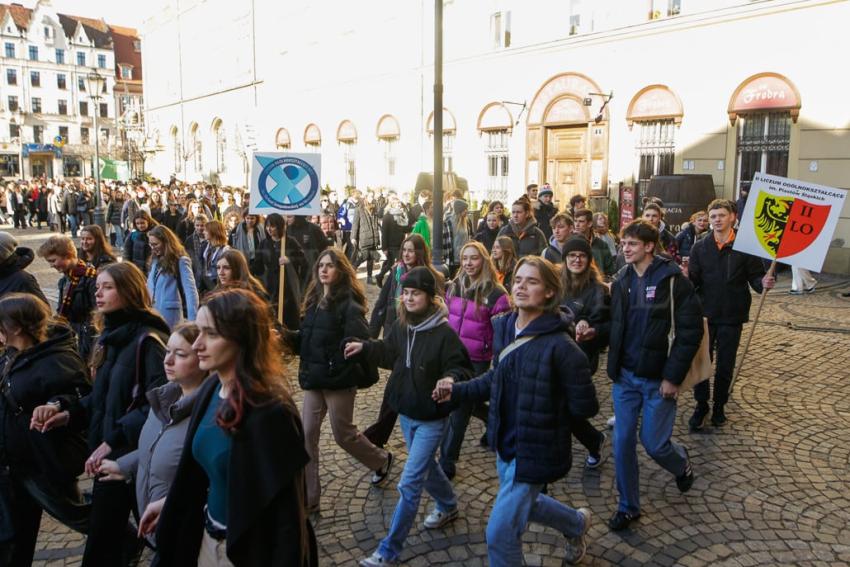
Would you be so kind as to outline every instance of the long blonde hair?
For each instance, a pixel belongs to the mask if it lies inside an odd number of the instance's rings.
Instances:
[[[477,307],[484,304],[488,296],[495,290],[500,289],[506,293],[503,286],[498,281],[496,275],[496,267],[486,249],[480,242],[470,241],[463,245],[460,251],[461,260],[466,248],[474,248],[482,258],[481,270],[477,277],[473,279],[461,269],[448,294],[466,298],[471,294]]]

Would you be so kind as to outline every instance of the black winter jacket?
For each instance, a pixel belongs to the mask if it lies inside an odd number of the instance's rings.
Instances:
[[[688,274],[702,303],[705,315],[711,324],[730,325],[740,325],[748,321],[751,303],[751,295],[748,285],[758,294],[763,290],[762,279],[765,273],[762,261],[757,257],[733,250],[731,243],[726,243],[720,251],[717,247],[717,242],[713,233],[696,242],[692,248],[688,268]]]
[[[675,241],[679,255],[682,257],[690,256],[691,250],[694,244],[699,240],[704,238],[708,235],[705,232],[697,236],[695,226],[691,223],[680,231],[675,237]]]
[[[75,482],[76,476],[82,472],[81,462],[54,463],[50,456],[61,456],[63,448],[68,449],[72,444],[82,447],[85,443],[82,429],[69,427],[57,428],[43,434],[29,428],[33,409],[58,396],[77,399],[88,394],[92,388],[87,379],[86,367],[76,351],[76,341],[70,328],[63,324],[55,324],[48,329],[48,339],[16,355],[4,380],[17,406],[12,407],[8,394],[0,396],[0,418],[2,422],[0,445],[9,465],[20,475],[44,474],[60,488]],[[52,445],[56,450],[46,454],[38,449],[46,444]]]
[[[514,242],[515,251],[518,259],[530,255],[540,255],[547,246],[548,242],[543,232],[533,223],[530,219],[524,227],[517,227],[512,221],[500,229],[499,236],[509,236]]]
[[[379,296],[372,309],[369,326],[370,337],[374,339],[378,339],[383,329],[384,337],[388,336],[391,328],[397,317],[396,311],[397,305],[397,299],[400,293],[399,287],[401,279],[407,271],[402,262],[399,262],[393,266],[381,289]]]
[[[398,254],[404,239],[408,231],[408,225],[399,225],[394,215],[388,212],[383,217],[381,224],[381,239],[382,249],[388,253]]]
[[[34,254],[31,249],[23,247],[18,247],[10,257],[0,264],[0,297],[8,293],[17,292],[29,293],[38,297],[48,304],[48,302],[41,289],[35,277],[24,269],[33,262]]]
[[[479,229],[475,235],[475,240],[482,243],[490,254],[494,244],[499,234],[500,229],[491,229],[485,224]]]
[[[343,355],[344,345],[342,340],[348,338],[369,339],[369,332],[365,317],[365,308],[357,304],[348,293],[342,293],[325,308],[319,308],[315,305],[308,308],[301,322],[299,331],[290,334],[294,349],[300,355],[299,382],[303,390],[327,389],[332,390],[344,389],[362,385],[365,380],[365,366],[356,360],[346,360]]]
[[[504,420],[502,404],[514,404],[515,421],[516,480],[525,483],[540,484],[557,481],[570,471],[572,459],[570,418],[588,418],[597,414],[599,406],[586,357],[568,334],[571,321],[569,315],[562,313],[541,315],[522,330],[519,336],[532,335],[537,336],[501,361],[501,353],[514,339],[517,313],[510,313],[493,318],[495,356],[492,370],[469,382],[453,385],[452,399],[458,401],[489,401],[487,437],[489,446],[496,451],[500,433],[500,425]],[[507,381],[516,381],[517,395],[512,399],[503,399]]]
[[[589,341],[576,342],[589,359],[591,374],[595,373],[598,368],[599,354],[608,344],[610,331],[610,299],[607,287],[599,282],[587,286],[575,296],[565,296],[561,304],[568,308],[572,314],[574,323],[584,320],[596,331],[596,336]]]
[[[58,284],[59,297],[58,301],[57,312],[67,319],[73,331],[77,334],[79,348],[78,352],[83,359],[88,361],[95,333],[92,323],[92,313],[95,308],[96,277],[81,276],[77,286],[73,289],[69,307],[64,311],[62,307],[65,296],[70,287],[70,282],[67,275],[63,275]]]
[[[308,519],[301,520],[296,483],[303,482],[303,469],[308,461],[300,419],[295,408],[287,408],[278,402],[254,406],[246,404],[244,417],[237,431],[233,434],[228,467],[228,521],[226,537],[226,555],[236,567],[296,567],[318,565],[318,553],[314,534]],[[178,469],[159,521],[156,534],[157,554],[154,564],[160,567],[182,567],[196,564],[204,532],[205,516],[204,512],[209,484],[208,476],[192,454],[193,439],[219,382],[216,374],[205,381],[198,393]],[[299,543],[302,529],[306,529],[310,555],[309,561],[302,556]]]
[[[538,201],[534,203],[534,213],[538,228],[542,231],[548,242],[551,238],[553,233],[550,222],[553,217],[558,214],[558,209],[550,203],[548,205]]]
[[[654,380],[666,380],[677,385],[683,381],[700,344],[703,334],[702,307],[691,283],[681,272],[680,268],[671,259],[655,256],[654,265],[647,270],[658,270],[655,278],[658,282],[649,309],[648,321],[641,340],[641,349],[637,356],[638,364],[632,370],[636,376]],[[615,275],[611,292],[611,326],[607,368],[608,375],[614,382],[618,380],[623,358],[629,301],[629,289],[630,279],[637,276],[632,266],[627,265]],[[674,278],[674,289],[676,324],[676,337],[671,351],[668,357],[668,334],[671,326],[670,305],[670,278]]]
[[[300,308],[302,293],[301,282],[305,273],[309,271],[306,259],[300,246],[292,237],[287,236],[286,245],[286,256],[290,259],[290,263],[285,267],[284,294],[284,323],[288,329],[298,329],[300,322]],[[256,276],[261,278],[270,299],[270,303],[276,311],[278,302],[280,278],[280,242],[271,238],[267,238],[260,243],[261,262]]]
[[[306,260],[307,268],[301,278],[302,288],[306,288],[307,283],[309,282],[310,270],[317,260],[320,253],[327,248],[328,244],[327,239],[322,230],[319,226],[311,222],[307,221],[305,217],[295,216],[292,224],[286,228],[286,235],[297,242],[301,249]]]
[[[123,261],[127,262],[131,262],[135,265],[147,276],[149,268],[149,263],[151,255],[151,249],[149,244],[147,232],[142,232],[138,230],[134,230],[125,238],[123,250]]]
[[[134,399],[133,392],[136,381],[136,355],[139,338],[143,335],[151,333],[158,335],[164,344],[168,339],[169,327],[157,313],[121,311],[106,315],[106,325],[96,344],[105,348],[103,361],[97,369],[91,393],[80,400],[59,397],[62,409],[70,411],[71,425],[80,428],[88,427],[88,441],[92,451],[105,441],[112,449],[111,460],[136,448],[141,429],[147,417],[149,406],[146,396],[146,392],[165,383],[164,361],[164,348],[150,337],[141,345],[138,382],[138,397]]]
[[[448,416],[451,409],[448,405],[435,402],[431,397],[437,381],[444,377],[451,376],[458,382],[469,379],[473,371],[467,350],[446,320],[447,310],[443,304],[439,309],[424,321],[416,326],[407,326],[398,321],[393,324],[388,336],[381,340],[365,341],[361,357],[374,362],[380,367],[392,370],[386,388],[385,397],[391,408],[398,413],[414,419],[426,421],[440,419]]]

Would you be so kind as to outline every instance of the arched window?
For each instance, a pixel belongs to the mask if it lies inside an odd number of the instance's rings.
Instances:
[[[394,116],[387,114],[380,118],[377,125],[376,134],[383,149],[384,159],[384,184],[387,189],[395,189],[396,183],[396,169],[397,162],[396,149],[397,143],[400,137],[400,127],[398,121]]]
[[[213,120],[212,129],[215,144],[216,173],[224,173],[226,169],[226,133],[221,119],[217,118]]]
[[[192,154],[195,173],[201,173],[203,169],[202,150],[202,142],[200,138],[199,127],[197,123],[193,122],[190,126],[189,130],[192,149]]]
[[[321,146],[321,133],[319,128],[316,124],[312,123],[305,128],[304,137],[304,143],[308,151],[319,153]]]
[[[449,173],[453,172],[453,151],[456,128],[456,122],[454,116],[449,110],[443,107],[443,138],[442,142],[443,150],[443,168],[444,173]],[[433,136],[434,128],[434,117],[432,111],[427,120],[426,127],[429,137]]]
[[[491,102],[483,108],[478,118],[477,129],[486,143],[485,153],[488,183],[488,189],[487,196],[488,200],[499,200],[507,203],[508,189],[509,161],[509,142],[514,122],[512,115],[505,105],[499,102]]]
[[[182,149],[179,136],[179,130],[175,124],[170,129],[170,138],[173,154],[173,171],[176,173],[181,173],[183,162]]]
[[[289,132],[286,128],[279,128],[276,133],[275,138],[275,145],[278,150],[289,150],[291,147],[291,140]]]
[[[349,120],[343,120],[340,124],[337,131],[337,140],[343,146],[344,170],[345,187],[356,187],[356,156],[357,130],[353,123]]]

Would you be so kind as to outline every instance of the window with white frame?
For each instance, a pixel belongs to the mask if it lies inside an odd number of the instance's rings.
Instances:
[[[487,197],[489,201],[496,200],[507,202],[509,166],[509,152],[508,147],[510,136],[508,130],[492,130],[484,132],[486,147],[485,151],[487,167],[488,187]]]
[[[355,156],[356,142],[352,140],[353,141],[345,141],[341,142],[343,149],[344,171],[345,187],[356,187],[356,158]]]
[[[510,47],[511,43],[511,11],[501,11],[491,14],[490,21],[491,35],[493,47],[497,49]]]
[[[578,35],[581,31],[581,16],[582,0],[570,0],[569,5],[570,10],[569,23],[569,35]]]
[[[451,173],[454,171],[453,166],[453,150],[455,143],[455,134],[454,130],[449,132],[445,132],[443,136],[443,169],[444,173]]]
[[[198,132],[198,128],[196,124],[191,135],[193,158],[195,172],[199,173],[203,170],[202,151],[203,149],[201,140]]]
[[[788,165],[791,125],[791,117],[789,112],[761,112],[738,117],[737,164],[737,191],[748,190],[755,173],[760,172],[785,177],[788,172]]]
[[[395,185],[396,167],[397,163],[396,148],[398,140],[397,136],[392,138],[382,138],[380,142],[383,148],[384,162],[385,186],[389,189],[394,189]]]
[[[638,162],[638,184],[640,197],[646,196],[650,180],[655,175],[672,175],[675,155],[675,134],[676,126],[673,119],[666,120],[654,120],[639,122],[638,138],[636,146],[636,154]]]
[[[179,133],[176,128],[172,130],[171,136],[173,151],[173,169],[175,173],[180,173],[182,170],[182,150],[180,141],[179,137]]]

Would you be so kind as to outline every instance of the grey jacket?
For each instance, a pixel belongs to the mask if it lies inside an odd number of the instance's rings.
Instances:
[[[117,459],[118,466],[125,476],[135,478],[136,495],[139,514],[143,514],[148,504],[166,496],[173,481],[182,452],[197,391],[186,397],[182,397],[182,391],[178,384],[171,382],[151,390],[146,394],[150,404],[150,412],[141,432],[137,449]],[[152,542],[154,536],[149,536]]]

